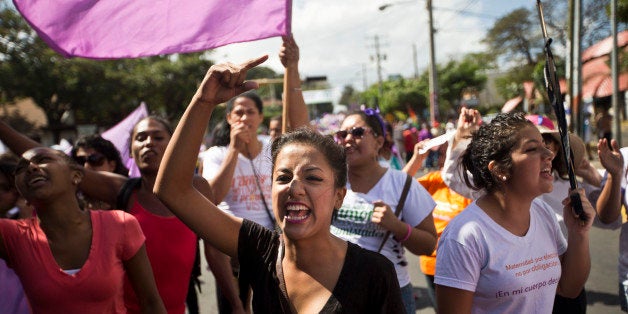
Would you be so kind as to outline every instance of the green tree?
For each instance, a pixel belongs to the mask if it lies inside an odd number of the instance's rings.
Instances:
[[[487,79],[483,71],[494,67],[494,63],[490,57],[482,53],[472,53],[465,55],[461,60],[450,60],[446,65],[437,65],[439,92],[439,101],[438,116],[443,117],[453,108],[458,105],[463,90],[469,88],[480,90],[484,87]],[[429,119],[429,93],[428,72],[424,71],[417,79],[403,79],[383,82],[382,88],[383,92],[382,96],[378,103],[381,111],[385,113],[392,113],[397,111],[407,112],[410,108],[418,114],[421,119]],[[378,87],[376,83],[360,95],[369,107],[374,107],[378,98]]]
[[[617,3],[617,19],[618,23],[627,24],[628,24],[628,0],[618,0]],[[607,14],[611,15],[610,14],[610,6],[607,10]]]
[[[483,42],[488,45],[490,53],[503,58],[507,58],[518,63],[521,62],[533,66],[536,62],[536,55],[542,50],[543,42],[538,32],[531,31],[534,29],[539,29],[538,23],[533,18],[531,11],[525,8],[519,8],[509,13],[496,21],[494,25],[490,28]]]
[[[483,71],[493,67],[492,63],[486,55],[479,53],[465,55],[462,60],[458,61],[454,60],[450,60],[445,66],[439,68],[440,107],[441,111],[446,111],[458,105],[464,90],[471,89],[479,90],[483,89],[487,79]]]
[[[357,103],[359,100],[359,95],[356,91],[353,86],[349,85],[345,85],[343,89],[339,102],[341,104],[348,105],[353,103]]]

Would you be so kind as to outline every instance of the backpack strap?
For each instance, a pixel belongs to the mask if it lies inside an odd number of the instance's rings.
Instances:
[[[129,178],[122,186],[118,194],[116,201],[116,209],[124,210],[126,213],[127,209],[127,205],[131,195],[132,195],[133,191],[139,188],[141,184],[141,177],[135,178]]]
[[[395,211],[395,216],[398,218],[400,214],[404,207],[406,198],[409,191],[410,185],[411,187],[412,178],[411,176],[406,174],[406,180],[401,194],[397,205]],[[382,250],[385,243],[388,239],[389,238],[391,233],[389,229],[385,235],[377,251],[378,253]]]

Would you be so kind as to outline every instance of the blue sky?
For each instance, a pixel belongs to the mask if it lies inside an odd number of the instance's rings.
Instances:
[[[380,53],[386,55],[386,60],[382,62],[382,72],[384,79],[389,75],[399,74],[410,78],[414,73],[412,46],[416,44],[419,73],[427,68],[429,57],[427,10],[424,0],[409,1],[319,0],[294,0],[292,25],[293,33],[301,51],[300,73],[302,77],[309,76],[326,75],[333,87],[340,88],[351,83],[358,91],[363,89],[365,71],[367,86],[377,81],[376,63],[370,59],[375,53],[374,37],[378,35],[380,43]],[[496,19],[519,7],[533,8],[537,2],[531,0],[434,0],[435,44],[437,63],[442,63],[470,52],[480,51],[485,48],[480,41]],[[281,41],[278,37],[247,43],[233,44],[216,49],[212,56],[212,60],[238,62],[264,54],[270,54],[270,59],[264,64],[278,72],[283,71],[277,56]],[[377,9],[385,3],[396,3],[383,11]],[[454,10],[465,11],[460,13]]]

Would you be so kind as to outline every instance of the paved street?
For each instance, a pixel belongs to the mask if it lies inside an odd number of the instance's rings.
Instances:
[[[618,242],[619,230],[609,230],[593,229],[591,233],[591,249],[592,267],[590,276],[586,287],[589,307],[588,308],[588,313],[593,314],[601,314],[620,313],[617,293],[618,289],[617,284],[617,268]],[[425,280],[419,269],[417,256],[409,254],[409,262],[411,266],[411,273],[412,281],[419,299],[417,306],[417,312],[422,314],[435,313],[427,297]],[[204,284],[202,288],[204,293],[201,296],[201,313],[206,314],[210,314],[217,313],[216,306],[214,283],[214,279],[210,272],[206,271],[203,275]]]
[[[586,285],[589,314],[602,314],[623,313],[619,310],[617,268],[619,230],[605,230],[593,228],[590,235],[590,246],[592,266],[589,279]],[[408,252],[412,283],[415,287],[415,291],[419,297],[416,313],[426,314],[435,313],[427,297],[425,280],[419,269],[418,257]],[[214,283],[214,279],[210,272],[205,271],[202,279],[205,283],[202,288],[204,293],[200,296],[201,302],[201,314],[217,313]],[[623,123],[622,128],[622,134],[623,146],[628,146],[628,123]],[[599,168],[599,162],[594,159],[593,164]],[[202,269],[207,269],[205,262]]]

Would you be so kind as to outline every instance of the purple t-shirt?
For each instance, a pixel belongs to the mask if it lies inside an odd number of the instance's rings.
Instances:
[[[418,134],[419,141],[421,141],[432,138],[432,136],[429,130],[424,128],[419,131],[419,136]]]
[[[31,312],[20,281],[16,274],[12,269],[8,268],[4,260],[0,260],[0,313],[30,314]]]

